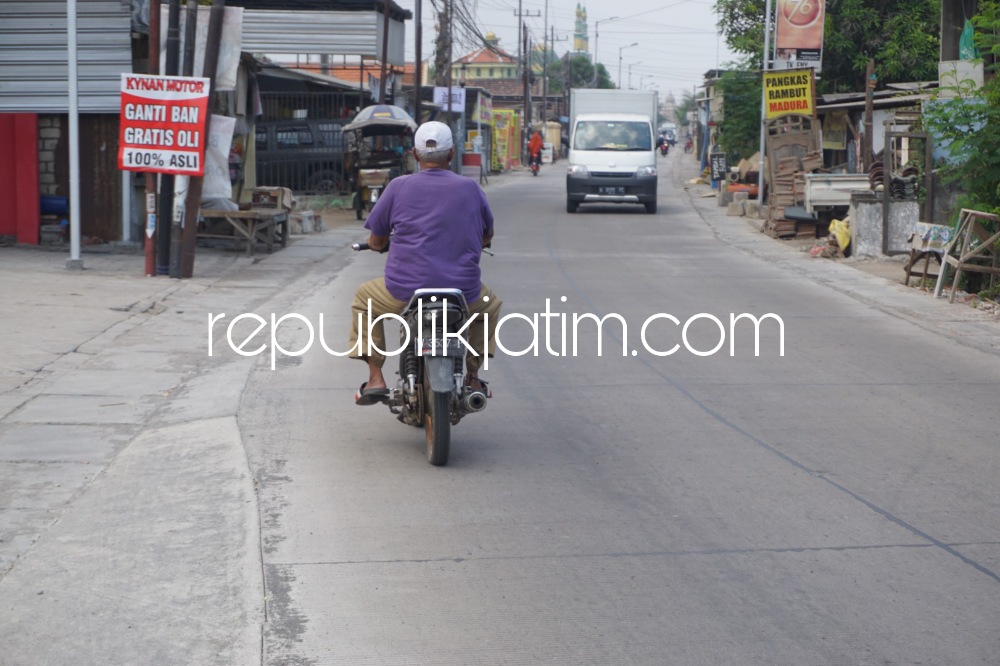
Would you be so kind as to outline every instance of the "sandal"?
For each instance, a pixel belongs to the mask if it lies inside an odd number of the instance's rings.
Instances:
[[[355,404],[363,406],[373,405],[380,402],[384,402],[388,397],[390,393],[389,388],[367,388],[367,382],[363,382],[355,396]]]
[[[493,398],[492,390],[488,387],[488,382],[478,377],[473,378],[471,377],[467,377],[465,383],[466,387],[474,391],[480,391],[488,398]],[[474,379],[481,385],[478,389],[472,386],[470,382]]]

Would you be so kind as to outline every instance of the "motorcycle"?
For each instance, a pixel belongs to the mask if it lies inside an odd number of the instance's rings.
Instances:
[[[531,156],[530,164],[530,168],[533,176],[537,176],[539,172],[540,167],[541,157],[540,153]]]
[[[484,411],[488,397],[485,392],[464,385],[466,347],[457,335],[470,319],[469,309],[461,290],[451,288],[417,289],[400,315],[406,325],[400,327],[401,346],[397,384],[382,401],[403,424],[425,428],[426,453],[429,463],[436,466],[446,466],[450,453],[450,431],[465,415]],[[355,252],[370,249],[366,242],[351,245]]]
[[[669,152],[669,148],[670,144],[669,143],[665,141],[660,146],[660,152],[661,156],[667,156]]]

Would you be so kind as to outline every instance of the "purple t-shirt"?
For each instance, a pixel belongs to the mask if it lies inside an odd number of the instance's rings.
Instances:
[[[387,186],[368,217],[365,227],[374,235],[385,236],[393,233],[385,269],[386,286],[393,297],[406,302],[418,288],[456,288],[461,290],[470,304],[478,300],[481,289],[480,259],[483,237],[493,234],[493,217],[485,194],[475,181],[444,169],[429,169],[418,173],[394,178]]]

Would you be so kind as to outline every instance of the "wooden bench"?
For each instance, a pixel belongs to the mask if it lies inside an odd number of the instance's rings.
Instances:
[[[254,246],[258,243],[264,244],[269,252],[273,252],[275,245],[279,243],[282,248],[287,247],[289,231],[289,213],[281,209],[256,209],[235,211],[211,209],[204,209],[200,211],[203,222],[199,223],[198,238],[215,239],[234,239],[246,241],[246,255],[250,257],[254,256]]]

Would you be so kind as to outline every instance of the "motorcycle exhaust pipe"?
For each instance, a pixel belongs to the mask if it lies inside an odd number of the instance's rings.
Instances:
[[[472,413],[479,412],[485,409],[487,402],[487,398],[485,394],[479,391],[473,391],[463,395],[461,402],[461,408],[464,413]]]

